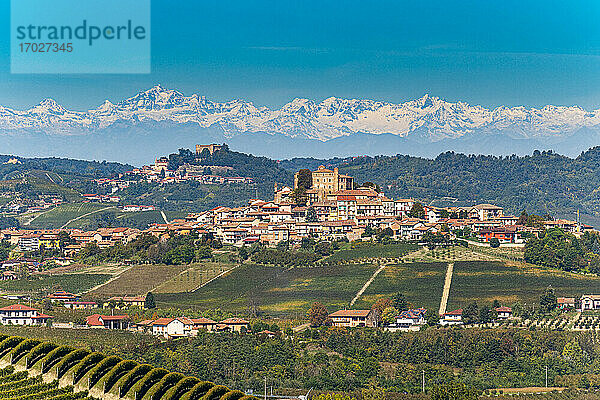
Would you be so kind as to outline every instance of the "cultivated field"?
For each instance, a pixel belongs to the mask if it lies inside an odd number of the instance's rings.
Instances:
[[[245,312],[251,303],[261,310],[273,315],[303,314],[313,302],[320,301],[332,310],[348,306],[349,302],[376,270],[376,266],[355,264],[330,267],[309,268],[305,267],[291,269],[244,264],[193,293],[156,295],[160,306],[185,307],[193,306],[203,309],[211,309],[220,308],[228,311]]]
[[[94,225],[95,218],[100,214],[108,213],[113,215],[116,220],[119,221],[119,225],[144,227],[151,223],[165,223],[159,211],[129,212],[123,212],[117,206],[106,203],[71,203],[61,205],[50,210],[43,212],[29,223],[31,227],[58,228],[65,226],[69,228],[79,228],[86,229]]]
[[[380,244],[364,243],[348,243],[341,249],[325,259],[324,261],[335,261],[356,259],[373,258],[399,258],[410,252],[418,249],[418,245],[403,243]]]
[[[106,298],[114,296],[133,295],[143,295],[176,276],[189,267],[186,265],[168,266],[164,265],[136,265],[126,270],[116,277],[105,284],[89,292],[87,297],[98,298]]]
[[[76,274],[48,275],[33,275],[28,279],[0,281],[0,290],[8,292],[25,292],[29,293],[46,292],[58,290],[63,290],[75,293],[81,293],[93,287],[101,284],[109,280],[112,275],[104,274],[89,274],[80,273]]]
[[[377,299],[385,297],[390,298],[396,293],[401,292],[410,304],[415,307],[423,307],[437,310],[439,306],[443,288],[447,265],[446,263],[435,262],[437,263],[407,263],[387,266],[375,279],[356,303],[356,308],[370,308]]]
[[[155,293],[177,293],[193,291],[221,274],[236,266],[232,264],[210,263],[211,262],[191,266],[169,280],[156,287],[154,290]]]
[[[456,262],[451,286],[448,309],[462,307],[474,300],[480,303],[490,303],[496,298],[504,304],[510,305],[518,301],[527,304],[538,303],[540,294],[550,285],[555,289],[557,296],[578,297],[585,293],[596,293],[600,291],[600,277],[580,275],[530,266],[511,265],[501,262]]]

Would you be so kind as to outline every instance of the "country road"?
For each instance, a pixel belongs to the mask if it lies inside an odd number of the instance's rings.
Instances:
[[[381,271],[383,271],[388,264],[384,264],[378,268],[367,282],[363,286],[352,300],[350,303],[351,308],[354,304],[362,295],[374,280]]]
[[[452,279],[454,263],[449,263],[447,269],[443,290],[442,296],[439,309],[439,315],[443,315],[446,311],[447,303]]]

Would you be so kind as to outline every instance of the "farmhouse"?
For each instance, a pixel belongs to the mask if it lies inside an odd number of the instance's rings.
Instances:
[[[462,324],[462,314],[463,310],[462,309],[458,309],[450,312],[444,313],[440,321],[440,324],[444,326],[447,325],[457,325]]]
[[[575,302],[575,298],[559,297],[557,299],[557,304],[558,308],[562,310],[569,309],[574,309],[576,305]]]
[[[91,328],[108,329],[127,329],[129,325],[129,316],[125,315],[106,315],[94,314],[86,317],[86,322],[87,326]]]
[[[168,338],[189,336],[193,328],[193,322],[189,318],[181,317],[179,318],[160,318],[152,322],[152,334],[162,336]]]
[[[15,304],[6,307],[0,308],[0,322],[4,325],[43,325],[54,317],[39,312],[37,309],[19,304]]]
[[[376,316],[374,310],[340,310],[328,315],[332,320],[333,326],[340,327],[373,327],[377,326]]]
[[[96,302],[90,301],[66,301],[63,303],[65,308],[74,309],[91,309],[98,308],[98,304]]]
[[[242,332],[242,330],[248,330],[249,322],[241,318],[231,317],[233,318],[228,318],[220,322],[217,326],[220,330],[236,332]]]
[[[412,309],[404,311],[396,317],[395,323],[388,326],[384,329],[391,331],[402,331],[419,330],[421,326],[426,325],[425,313],[426,315],[426,309],[422,308]]]
[[[144,308],[145,304],[146,296],[116,296],[108,299],[108,300],[104,305],[105,308],[109,308],[112,305],[118,306],[116,308],[120,305],[124,305],[126,307],[132,306],[137,307]]]
[[[75,295],[75,294],[64,291],[57,291],[55,292],[47,295],[46,298],[50,300],[52,302],[73,302],[78,300],[79,296]]]
[[[590,310],[596,310],[600,309],[600,295],[583,295],[581,298],[581,311]]]
[[[512,317],[512,308],[508,307],[496,307],[495,310],[497,314],[498,319],[502,320],[505,319]]]

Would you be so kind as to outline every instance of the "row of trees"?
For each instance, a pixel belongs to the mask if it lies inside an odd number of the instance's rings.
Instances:
[[[586,232],[579,238],[558,228],[553,228],[540,233],[539,238],[532,237],[526,242],[524,256],[526,262],[552,268],[558,268],[567,271],[580,271],[585,272],[600,273],[600,236],[596,233]]]

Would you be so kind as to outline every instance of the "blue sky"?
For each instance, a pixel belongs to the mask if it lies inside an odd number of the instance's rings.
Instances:
[[[400,1],[225,1],[204,0],[200,1],[152,0],[152,73],[145,75],[10,75],[9,0],[0,0],[0,104],[21,109],[30,107],[45,97],[51,97],[67,107],[77,109],[96,107],[106,98],[118,101],[157,83],[180,90],[186,94],[198,93],[214,100],[245,99],[275,108],[297,96],[320,100],[331,96],[374,99],[401,102],[429,93],[452,101],[461,100],[490,107],[501,105],[542,106],[546,104],[570,105],[577,104],[588,109],[600,108],[600,1],[590,1]]]

